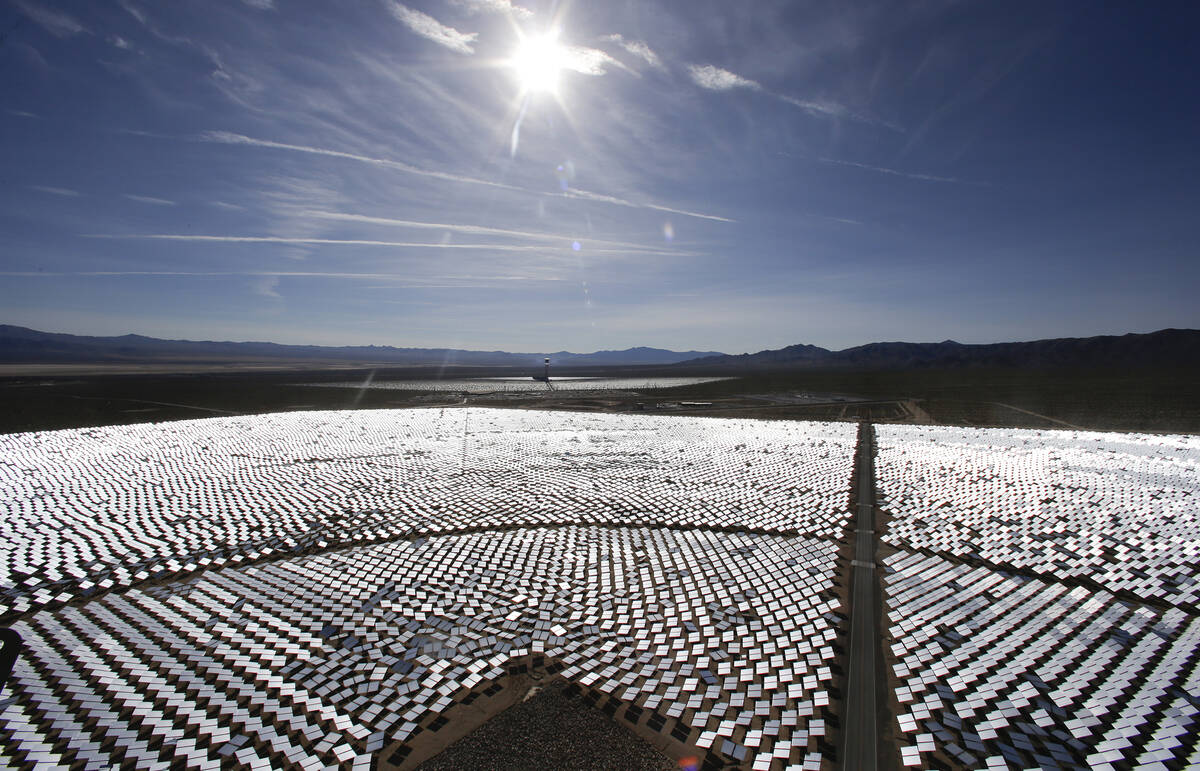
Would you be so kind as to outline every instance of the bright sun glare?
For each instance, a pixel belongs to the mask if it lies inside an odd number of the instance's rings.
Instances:
[[[523,92],[556,92],[559,76],[566,63],[566,51],[553,34],[546,34],[541,36],[524,38],[512,58],[511,63]]]

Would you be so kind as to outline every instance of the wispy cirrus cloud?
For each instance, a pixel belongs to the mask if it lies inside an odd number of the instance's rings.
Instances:
[[[693,65],[688,66],[689,75],[695,84],[705,89],[717,91],[726,91],[738,88],[744,88],[754,90],[762,90],[762,86],[758,82],[738,75],[730,71],[711,65]]]
[[[40,119],[41,116],[31,112],[22,110],[6,109],[6,113],[15,117],[20,117],[30,119]]]
[[[393,0],[385,0],[386,6],[393,16],[414,33],[431,41],[456,52],[469,55],[475,53],[472,45],[478,37],[478,33],[463,33],[440,22],[428,14],[415,10]]]
[[[693,82],[703,88],[716,91],[726,91],[742,88],[757,91],[802,109],[811,115],[828,118],[845,119],[882,126],[898,131],[903,130],[897,125],[867,117],[853,111],[841,104],[826,100],[810,100],[777,93],[767,89],[758,82],[713,65],[689,65],[688,71]]]
[[[200,141],[224,144],[262,147],[346,159],[412,174],[454,182],[469,183],[510,190],[524,190],[515,186],[462,175],[425,169],[402,162],[388,159],[377,158],[324,148],[271,141],[223,131],[209,131],[198,136]]]
[[[320,211],[307,211],[306,215],[317,218],[358,223],[406,228],[435,230],[466,235],[487,235],[553,242],[565,242],[570,243],[577,240],[577,236],[489,227],[485,226],[427,222],[378,217],[351,213]],[[642,249],[645,245],[633,243],[587,238],[588,247],[597,246]]]
[[[133,194],[123,194],[124,198],[137,202],[146,204],[162,206],[176,206],[176,201],[156,197]]]
[[[274,0],[241,0],[245,5],[258,10],[275,10],[275,4]]]
[[[418,277],[399,273],[315,271],[129,271],[0,271],[0,276],[28,278],[63,277],[248,277],[337,279],[352,280],[402,280],[409,288],[449,288],[463,285],[430,282],[469,281],[480,282],[545,281],[564,281],[559,277],[523,275],[441,275]],[[392,284],[385,287],[365,287],[370,288],[402,288],[401,285]]]
[[[283,299],[281,294],[279,294],[278,289],[280,278],[280,274],[268,274],[254,277],[250,283],[252,292],[258,296],[266,298],[279,300]]]
[[[801,99],[784,95],[779,95],[779,99],[814,114],[843,118],[854,117],[846,107],[836,103]]]
[[[615,43],[632,55],[636,56],[650,66],[661,71],[666,71],[666,66],[656,52],[652,50],[646,42],[638,40],[627,40],[620,34],[611,34],[601,38],[603,41]]]
[[[833,222],[844,224],[860,226],[864,225],[865,223],[859,220],[848,218],[838,217],[823,215],[813,215],[819,218]]]
[[[570,236],[495,228],[485,226],[427,222],[380,217],[350,213],[321,211],[307,211],[307,215],[318,218],[359,223],[419,229],[427,229],[460,233],[467,235],[499,235],[520,238],[552,240],[570,240]]]
[[[721,216],[685,210],[648,203],[639,203],[613,196],[595,193],[575,188],[571,188],[561,194],[566,197],[607,203],[632,208],[648,209],[714,221],[730,223],[737,222],[735,220]]]
[[[80,191],[64,188],[51,186],[37,185],[32,185],[30,189],[40,192],[66,197],[77,197],[81,195]]]
[[[824,117],[844,119],[880,126],[899,132],[903,132],[903,128],[895,123],[866,116],[853,111],[841,104],[825,100],[808,100],[780,94],[774,95],[781,100],[798,107],[813,115]]]
[[[148,21],[146,16],[142,10],[127,0],[118,0],[118,4],[128,13],[136,19],[141,25],[146,25]]]
[[[277,149],[345,159],[422,176],[454,182],[480,185],[543,196],[543,192],[498,182],[462,175],[419,168],[403,162],[360,155],[336,150],[264,140],[224,131],[209,131],[196,137],[199,141]],[[631,208],[650,209],[721,222],[734,222],[734,220],[720,216],[683,210],[650,203],[638,203],[613,196],[598,194],[573,188],[560,194],[566,197],[602,202]]]
[[[615,66],[622,69],[629,69],[605,52],[598,49],[576,46],[565,46],[562,64],[564,68],[583,74],[597,76],[606,74],[608,66]]]
[[[27,17],[56,37],[64,38],[88,31],[82,24],[68,14],[56,10],[52,10],[30,0],[12,0],[13,4]]]
[[[195,51],[207,59],[212,68],[209,73],[210,83],[231,100],[243,107],[256,109],[254,102],[264,92],[264,86],[258,79],[241,70],[230,67],[217,49],[188,35],[172,33],[161,27],[142,10],[127,0],[117,0],[118,4],[157,40],[180,49]],[[109,41],[119,48],[132,48],[122,37],[112,37]]]
[[[426,242],[396,241],[365,239],[338,239],[306,237],[169,234],[84,234],[89,238],[209,243],[256,244],[294,244],[313,245],[387,247],[393,248],[480,251],[526,253],[549,253],[555,251],[554,247],[543,245],[482,243]],[[638,248],[600,249],[587,248],[590,254],[638,254],[654,256],[689,256],[690,253],[657,249],[636,247]]]
[[[519,252],[546,251],[548,247],[525,245],[468,243],[395,241],[366,239],[339,239],[307,237],[211,235],[181,234],[87,234],[87,237],[126,240],[149,240],[183,242],[255,244],[298,244],[408,248],[423,248],[457,250],[482,250]]]
[[[826,163],[852,167],[865,170],[917,180],[944,183],[983,184],[969,182],[956,178],[917,173],[911,173],[885,167],[876,166],[855,162],[822,157],[817,160]]]
[[[464,8],[472,13],[504,13],[520,19],[530,18],[534,15],[533,11],[525,7],[513,4],[512,0],[452,0],[452,4]]]

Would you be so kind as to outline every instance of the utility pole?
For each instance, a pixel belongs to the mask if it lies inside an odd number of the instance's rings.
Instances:
[[[468,452],[470,407],[463,409],[464,413],[461,460],[460,461],[460,475],[465,474],[465,470]]]

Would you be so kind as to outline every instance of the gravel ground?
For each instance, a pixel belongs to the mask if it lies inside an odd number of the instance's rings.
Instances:
[[[511,770],[578,769],[583,770],[612,769],[616,771],[671,771],[678,766],[654,747],[585,702],[581,696],[568,697],[564,694],[565,682],[555,681],[533,697],[506,710],[420,766],[418,771],[455,771],[459,769],[500,769]]]

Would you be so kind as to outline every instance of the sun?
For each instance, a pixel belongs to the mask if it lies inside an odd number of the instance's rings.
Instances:
[[[523,93],[546,92],[556,94],[560,75],[566,64],[567,51],[557,40],[557,35],[548,33],[539,36],[523,38],[511,59],[510,63]]]

